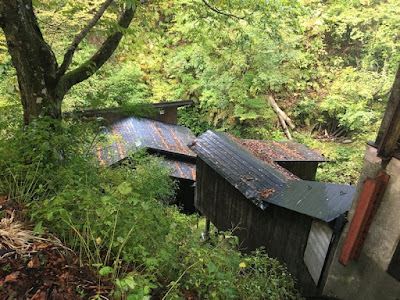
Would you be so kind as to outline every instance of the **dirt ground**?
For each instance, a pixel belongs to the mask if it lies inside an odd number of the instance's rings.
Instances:
[[[0,198],[0,299],[29,299],[33,300],[44,299],[88,299],[98,294],[103,299],[109,299],[108,295],[110,288],[99,286],[94,275],[87,266],[81,267],[76,254],[64,247],[59,240],[49,234],[38,237],[32,231],[32,227],[23,218],[21,212],[24,208],[18,207],[4,198]]]

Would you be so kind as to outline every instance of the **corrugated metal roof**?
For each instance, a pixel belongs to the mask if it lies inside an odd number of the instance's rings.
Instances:
[[[199,157],[215,170],[246,197],[262,209],[266,208],[270,203],[329,222],[347,211],[350,207],[356,187],[351,186],[300,180],[294,176],[290,176],[291,173],[276,164],[263,161],[256,157],[252,153],[226,134],[221,132],[208,131],[193,142],[190,146]]]
[[[110,125],[106,133],[110,144],[103,147],[97,151],[98,157],[101,162],[106,165],[111,165],[123,159],[139,149],[148,148],[168,153],[177,154],[194,158],[196,154],[186,146],[196,138],[191,131],[186,127],[168,124],[144,118],[140,118],[126,117]]]
[[[350,209],[356,188],[355,186],[320,182],[310,181],[291,181],[286,184],[284,188],[271,195],[266,201],[270,203],[275,204],[300,213],[329,222],[335,219],[340,215],[345,213]]]
[[[196,165],[191,163],[181,161],[177,160],[173,160],[164,158],[163,166],[164,165],[170,167],[170,172],[171,176],[176,178],[187,179],[195,181],[196,179]]]
[[[329,160],[324,156],[299,143],[290,141],[265,141],[246,139],[242,141],[242,145],[252,151],[258,157],[262,159],[267,159],[272,160],[276,162],[283,162],[287,161],[294,162],[325,162]]]
[[[250,151],[245,148],[224,133],[221,132],[207,131],[193,142],[189,147],[202,159],[249,199],[259,206],[264,207],[265,205],[260,201],[262,191],[274,189],[276,191],[281,189],[288,179],[286,175],[271,165],[253,156]]]

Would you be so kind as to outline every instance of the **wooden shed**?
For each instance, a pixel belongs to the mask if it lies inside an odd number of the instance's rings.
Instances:
[[[155,103],[152,104],[153,111],[151,112],[142,111],[140,115],[157,121],[165,123],[176,125],[178,124],[178,108],[181,107],[193,105],[193,100],[184,100],[182,101],[171,101]],[[81,119],[91,120],[100,117],[104,119],[107,124],[113,123],[130,116],[128,112],[124,111],[121,107],[112,107],[108,108],[96,109],[80,110],[76,110],[64,113],[63,116],[67,118],[76,117]]]
[[[179,188],[177,189],[176,199],[179,205],[183,206],[185,211],[189,213],[194,212],[194,189],[196,177],[195,164],[196,154],[186,146],[195,138],[192,132],[188,128],[181,126],[169,124],[145,118],[121,117],[109,124],[106,131],[108,143],[100,147],[96,150],[99,161],[104,165],[109,166],[119,164],[132,153],[144,148],[148,153],[160,156],[164,158],[164,164],[170,168],[171,176],[178,181]]]
[[[355,188],[351,186],[301,180],[300,178],[269,159],[261,160],[242,145],[241,141],[221,132],[208,131],[193,142],[190,147],[197,155],[196,167],[197,171],[195,206],[203,214],[220,230],[235,229],[235,233],[239,238],[241,250],[248,252],[262,246],[270,256],[279,259],[297,279],[298,286],[304,294],[313,295],[319,294],[325,278],[324,270],[330,262],[331,254],[336,246],[337,239],[345,221],[345,215],[351,204]]]

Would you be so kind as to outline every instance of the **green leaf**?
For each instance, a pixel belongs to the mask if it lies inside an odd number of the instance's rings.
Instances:
[[[102,276],[106,276],[113,273],[114,269],[108,266],[106,266],[102,268],[99,271],[99,275]]]
[[[134,289],[137,285],[135,281],[134,281],[132,277],[128,277],[124,279],[124,281],[129,288]]]
[[[132,191],[132,187],[131,189],[130,183],[126,182],[121,183],[117,188],[117,190],[120,194],[124,195],[127,195],[131,193]]]
[[[145,286],[143,291],[144,291],[145,294],[149,294],[151,290],[149,286]]]
[[[51,210],[50,212],[48,212],[47,216],[46,216],[48,221],[52,221],[54,218],[54,214]]]
[[[36,236],[36,234],[41,235],[43,233],[42,222],[41,220],[40,222],[38,222],[35,226],[33,230],[33,232]]]

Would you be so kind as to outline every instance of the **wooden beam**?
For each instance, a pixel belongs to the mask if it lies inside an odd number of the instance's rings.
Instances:
[[[400,67],[398,68],[392,90],[382,122],[375,143],[378,147],[378,155],[383,158],[387,158],[391,157],[397,145],[398,140],[400,135]]]
[[[378,156],[382,158],[387,158],[392,157],[397,146],[398,141],[400,136],[400,93],[399,96],[399,100],[396,107],[392,117],[389,125],[383,137],[378,149]]]
[[[360,255],[366,238],[374,217],[385,192],[390,176],[380,171],[376,178],[368,178],[366,180],[349,229],[340,255],[339,260],[343,265],[348,265],[349,260],[353,259],[357,260]]]

